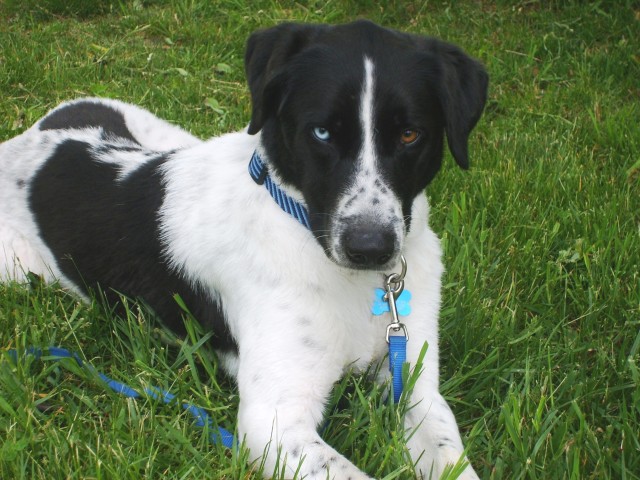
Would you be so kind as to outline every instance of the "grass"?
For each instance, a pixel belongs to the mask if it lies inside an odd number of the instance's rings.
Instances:
[[[253,29],[285,20],[340,22],[363,16],[392,27],[439,36],[461,45],[487,65],[492,81],[488,109],[472,137],[472,170],[459,172],[450,158],[427,192],[432,204],[432,224],[443,240],[447,268],[441,319],[443,392],[455,410],[472,462],[483,479],[639,479],[640,465],[640,127],[640,6],[635,2],[526,1],[386,2],[333,0],[324,2],[167,0],[81,2],[5,0],[0,7],[0,141],[19,134],[59,101],[85,95],[111,96],[139,104],[203,137],[241,128],[249,120],[249,99],[242,66],[244,40]],[[242,451],[227,451],[209,442],[207,433],[194,428],[181,406],[119,397],[72,361],[26,360],[13,365],[4,354],[0,376],[0,478],[258,478]],[[221,425],[233,429],[238,399],[232,384],[216,374],[216,359],[200,345],[203,336],[195,331],[186,342],[168,342],[146,314],[133,305],[127,317],[116,321],[100,303],[82,304],[55,287],[0,285],[0,344],[1,348],[60,345],[76,351],[102,371],[137,388],[156,385],[176,393],[180,399],[210,409]],[[329,408],[325,438],[375,478],[410,478],[397,429],[399,414],[385,404],[375,386],[359,377],[349,377],[337,387]]]

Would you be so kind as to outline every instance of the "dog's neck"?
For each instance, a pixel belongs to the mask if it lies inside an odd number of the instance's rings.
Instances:
[[[310,226],[307,208],[301,198],[300,193],[290,188],[284,189],[283,184],[278,177],[276,172],[271,169],[269,165],[268,158],[259,146],[254,152],[249,163],[249,173],[253,180],[259,185],[264,185],[271,196],[281,209],[292,216],[309,230]]]

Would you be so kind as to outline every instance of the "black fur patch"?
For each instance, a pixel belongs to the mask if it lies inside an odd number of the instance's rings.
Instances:
[[[166,325],[178,333],[184,333],[182,312],[173,297],[176,293],[180,295],[192,313],[205,329],[214,331],[213,346],[219,349],[237,349],[225,323],[221,306],[202,291],[194,288],[169,268],[162,255],[157,213],[164,198],[163,180],[158,168],[170,154],[159,154],[122,179],[117,179],[118,165],[95,161],[88,143],[69,139],[61,145],[35,176],[30,191],[30,205],[39,226],[41,236],[53,253],[61,271],[86,293],[97,288],[103,289],[109,303],[118,303],[120,293],[132,298],[140,298],[159,316]]]
[[[41,122],[39,126],[40,130],[71,129],[77,129],[93,127],[102,128],[106,134],[127,139],[138,143],[127,127],[124,116],[117,110],[103,104],[89,101],[80,101],[60,108],[46,116]]]

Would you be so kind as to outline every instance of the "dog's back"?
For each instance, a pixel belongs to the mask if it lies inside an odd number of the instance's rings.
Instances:
[[[124,145],[128,142],[143,148],[161,152],[197,145],[202,141],[183,130],[160,119],[139,107],[114,100],[87,98],[63,103],[52,110],[23,134],[0,144],[0,280],[23,280],[30,271],[49,281],[60,276],[55,273],[55,262],[49,250],[41,240],[39,230],[32,218],[30,191],[32,178],[55,152],[62,137],[96,144],[107,139]],[[149,158],[141,155],[140,162]]]

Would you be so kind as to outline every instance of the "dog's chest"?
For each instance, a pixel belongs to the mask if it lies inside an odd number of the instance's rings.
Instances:
[[[374,315],[372,311],[375,300],[375,290],[372,277],[377,280],[379,276],[367,274],[355,281],[336,275],[325,278],[323,282],[315,282],[313,278],[300,278],[296,285],[299,289],[295,295],[280,299],[280,303],[274,305],[273,313],[284,317],[265,320],[272,326],[281,324],[281,331],[286,332],[292,348],[299,348],[302,357],[310,358],[346,369],[364,370],[373,362],[383,357],[386,352],[385,332],[388,321],[387,315]],[[294,285],[282,289],[294,292]],[[248,328],[256,328],[254,323]]]

